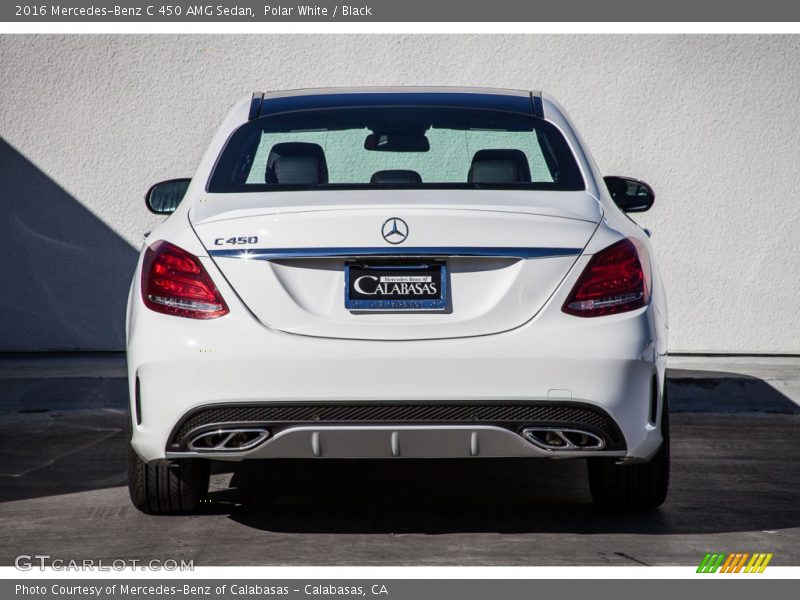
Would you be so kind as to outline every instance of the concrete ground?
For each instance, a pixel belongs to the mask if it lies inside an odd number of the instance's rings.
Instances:
[[[671,496],[660,510],[638,514],[609,514],[591,506],[583,461],[416,461],[275,463],[256,473],[216,472],[209,503],[203,513],[192,517],[147,517],[131,507],[126,490],[125,455],[126,451],[124,358],[112,355],[50,356],[0,356],[0,565],[10,565],[18,554],[45,554],[64,559],[193,559],[196,565],[294,564],[307,565],[694,565],[709,551],[774,552],[773,565],[800,565],[800,358],[755,358],[673,357],[670,362],[673,444]],[[243,485],[251,501],[241,503]]]

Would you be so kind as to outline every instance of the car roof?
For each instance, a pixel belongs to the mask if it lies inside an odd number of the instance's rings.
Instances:
[[[288,90],[265,93],[257,92],[252,95],[249,119],[293,111],[332,108],[378,106],[433,106],[487,109],[543,117],[541,92],[491,88],[461,87],[358,87],[354,88],[327,88]]]

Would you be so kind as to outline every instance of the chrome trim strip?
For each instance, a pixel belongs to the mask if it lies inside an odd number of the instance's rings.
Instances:
[[[358,247],[321,247],[319,248],[266,248],[242,250],[238,249],[228,249],[210,250],[209,255],[213,257],[258,260],[303,259],[315,258],[384,257],[497,257],[527,259],[575,256],[581,254],[582,248],[524,247]]]

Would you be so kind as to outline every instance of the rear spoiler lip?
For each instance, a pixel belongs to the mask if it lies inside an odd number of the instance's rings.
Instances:
[[[298,110],[306,110],[342,107],[391,106],[420,106],[443,107],[447,106],[463,108],[473,107],[528,115],[543,119],[544,115],[542,96],[540,91],[532,91],[526,96],[485,92],[446,91],[426,92],[415,91],[413,88],[406,92],[388,91],[362,91],[271,97],[262,92],[253,92],[248,115],[248,122],[260,117]]]

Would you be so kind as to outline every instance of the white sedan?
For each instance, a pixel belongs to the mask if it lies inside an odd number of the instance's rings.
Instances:
[[[591,496],[601,506],[623,509],[650,509],[663,503],[668,488],[669,450],[665,372],[667,317],[664,291],[647,234],[624,213],[648,210],[655,199],[651,187],[635,178],[603,177],[563,109],[552,99],[537,92],[454,88],[372,88],[305,90],[252,95],[235,106],[214,137],[193,178],[156,183],[145,197],[152,212],[171,215],[148,236],[133,280],[127,309],[127,347],[131,404],[130,495],[137,509],[153,514],[191,512],[207,495],[210,460],[260,460],[266,470],[271,459],[546,458],[587,459]]]

